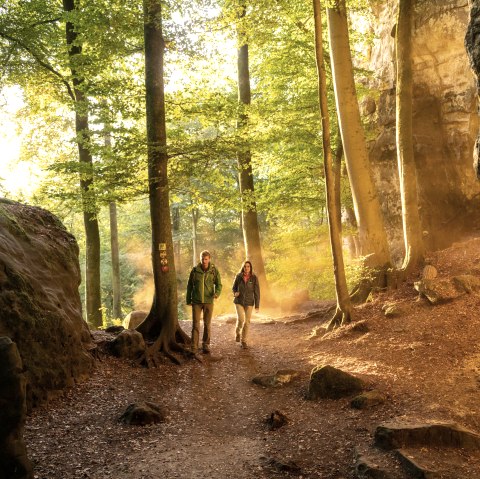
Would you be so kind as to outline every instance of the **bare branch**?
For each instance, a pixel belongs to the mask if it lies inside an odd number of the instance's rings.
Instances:
[[[20,40],[0,30],[0,36],[11,42],[15,43],[29,53],[38,64],[61,80],[61,81],[66,87],[69,95],[74,102],[76,99],[74,93],[68,81],[48,63],[41,59],[30,47]]]

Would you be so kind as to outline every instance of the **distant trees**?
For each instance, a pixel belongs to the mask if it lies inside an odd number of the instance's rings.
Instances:
[[[102,319],[98,275],[92,276],[94,244],[99,245],[98,233],[92,232],[99,217],[108,220],[107,204],[111,213],[111,260],[114,270],[112,312],[115,319],[121,316],[118,292],[122,286],[129,292],[146,279],[140,274],[128,284],[119,285],[118,257],[124,257],[116,246],[116,207],[143,209],[148,193],[152,231],[152,260],[155,296],[148,319],[140,328],[146,337],[159,340],[156,349],[168,351],[187,340],[178,325],[178,298],[168,198],[176,205],[175,248],[185,267],[198,260],[198,250],[206,246],[233,271],[243,257],[242,236],[245,250],[265,287],[266,278],[293,290],[308,289],[316,296],[331,294],[335,275],[337,298],[344,323],[350,316],[347,275],[344,271],[339,216],[342,209],[352,217],[352,202],[358,219],[359,253],[365,257],[367,265],[383,271],[390,258],[379,201],[372,175],[358,106],[345,0],[326,1],[330,55],[325,69],[319,65],[323,134],[319,136],[316,59],[311,37],[316,29],[319,56],[320,2],[315,0],[316,23],[312,25],[311,4],[284,0],[212,0],[162,3],[146,0],[144,33],[139,3],[118,0],[78,2],[63,0],[64,10],[43,0],[11,2],[0,8],[0,56],[6,66],[0,80],[23,85],[27,104],[24,117],[35,121],[40,134],[31,133],[24,156],[39,158],[51,174],[37,198],[69,214],[80,212],[85,218],[87,276],[87,311],[89,321],[98,326]],[[414,213],[418,215],[413,179],[409,100],[408,69],[408,35],[398,19],[398,153],[407,248],[406,266],[423,255]],[[336,172],[340,155],[332,156],[331,144],[340,129],[351,188]],[[148,227],[143,210],[137,226],[134,216],[125,219],[132,233],[148,239]],[[338,119],[332,114],[329,139],[327,104],[337,103]],[[328,236],[332,241],[333,264],[324,252]],[[103,244],[108,251],[108,232],[103,228]],[[144,72],[148,107],[144,111]],[[120,216],[119,233],[121,244],[123,220]],[[63,21],[67,26],[67,33],[57,27]],[[142,48],[142,32],[145,40],[145,59]],[[94,261],[111,261],[98,255]],[[262,252],[260,230],[265,244]],[[129,201],[138,200],[136,208]]]

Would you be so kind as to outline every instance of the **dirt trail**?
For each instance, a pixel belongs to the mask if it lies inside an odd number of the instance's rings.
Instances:
[[[307,339],[318,321],[298,322],[278,320],[272,323],[255,321],[251,329],[251,349],[244,351],[234,341],[234,325],[218,317],[213,324],[213,359],[205,359],[203,364],[191,359],[180,367],[167,362],[154,369],[144,369],[110,358],[100,363],[92,379],[70,390],[62,397],[35,411],[28,420],[26,438],[30,456],[34,460],[37,479],[102,478],[135,479],[180,478],[244,479],[289,477],[288,473],[277,470],[268,460],[293,461],[300,467],[299,478],[345,479],[354,477],[354,455],[357,450],[386,465],[393,479],[405,477],[391,454],[379,453],[373,447],[373,433],[379,423],[393,419],[439,420],[454,422],[480,433],[480,294],[469,294],[443,305],[433,306],[418,300],[411,281],[397,291],[376,295],[374,302],[355,308],[355,324],[325,337]],[[387,402],[366,410],[351,409],[349,398],[338,400],[306,401],[304,397],[310,370],[318,364],[331,364],[359,376],[388,396]],[[168,410],[167,423],[144,427],[125,426],[116,421],[129,403],[144,400],[160,403]],[[480,265],[480,239],[436,255],[440,274]],[[265,389],[250,382],[253,376],[286,368],[302,372],[291,384],[273,389]],[[480,477],[480,456],[462,455],[458,474],[437,477]],[[288,416],[290,423],[276,431],[268,431],[262,421],[276,408]],[[385,318],[381,308],[387,302],[395,301],[404,310],[399,317]],[[432,451],[433,457],[439,458],[443,452]],[[190,322],[182,325],[189,332]]]

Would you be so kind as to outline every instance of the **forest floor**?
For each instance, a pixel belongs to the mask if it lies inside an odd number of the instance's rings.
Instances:
[[[391,420],[440,421],[453,422],[480,433],[480,294],[466,294],[448,303],[433,306],[419,298],[412,285],[418,274],[396,290],[374,295],[373,301],[355,308],[355,323],[330,334],[311,338],[312,329],[319,325],[319,319],[298,321],[302,316],[255,316],[251,328],[250,349],[242,350],[234,340],[234,324],[229,316],[216,317],[212,326],[212,356],[201,361],[190,360],[179,366],[166,362],[156,368],[145,369],[111,357],[99,362],[93,377],[32,413],[27,422],[26,438],[29,455],[34,462],[36,479],[105,478],[126,479],[181,478],[244,479],[285,477],[343,479],[356,477],[354,470],[355,454],[365,454],[390,471],[389,477],[406,478],[393,454],[381,453],[373,447],[373,433],[380,423]],[[388,397],[385,403],[363,410],[352,409],[350,399],[309,401],[304,398],[313,366],[329,364],[360,377]],[[462,242],[430,256],[441,277],[450,277],[464,272],[480,276],[480,242],[479,238]],[[480,477],[480,457],[460,450],[454,458],[443,457],[447,453],[423,448],[419,453],[429,456],[430,464],[451,464],[438,477]],[[166,422],[143,427],[123,425],[117,420],[129,403],[151,401],[162,405],[168,413]],[[257,374],[272,374],[281,369],[292,369],[301,372],[291,383],[275,388],[264,388],[251,382]],[[288,424],[275,431],[268,430],[263,420],[277,409],[288,417]],[[381,308],[386,302],[395,302],[403,311],[398,317],[386,318]],[[280,464],[292,461],[300,468],[295,472],[282,472]],[[189,332],[190,322],[181,324]]]

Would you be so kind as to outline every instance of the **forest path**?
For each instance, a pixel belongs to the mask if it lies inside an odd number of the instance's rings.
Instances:
[[[268,458],[282,462],[294,461],[301,469],[294,477],[305,479],[353,479],[355,451],[365,454],[387,470],[389,479],[406,478],[394,456],[373,448],[373,432],[380,423],[393,420],[436,421],[453,422],[480,433],[480,293],[464,295],[450,302],[434,306],[419,300],[412,281],[407,281],[397,290],[376,294],[373,302],[355,308],[355,323],[323,337],[309,339],[310,332],[321,320],[296,321],[291,317],[270,321],[258,315],[251,328],[251,350],[242,350],[234,340],[234,324],[219,316],[212,324],[212,357],[200,362],[192,359],[179,366],[166,361],[156,368],[145,369],[111,357],[99,363],[91,379],[74,387],[44,407],[36,409],[28,419],[25,436],[37,479],[190,479],[199,478],[228,479],[281,478],[293,476],[268,464]],[[310,401],[304,399],[310,371],[314,366],[329,364],[363,378],[371,388],[379,389],[387,398],[385,403],[363,410],[351,409],[350,399]],[[441,472],[438,477],[448,479],[480,477],[480,453],[422,448],[420,459]],[[480,277],[480,242],[479,238],[452,246],[434,257],[440,275],[444,277],[468,271]],[[117,421],[129,403],[151,401],[163,405],[169,414],[165,423],[142,427],[123,425]],[[252,383],[251,379],[258,374],[272,374],[281,369],[295,369],[301,375],[288,385],[268,390]],[[279,410],[290,419],[287,425],[275,431],[268,431],[263,420],[275,410]],[[388,319],[383,312],[384,305],[393,303],[402,313]],[[182,326],[188,333],[192,323],[183,321]]]
[[[179,367],[167,362],[157,368],[143,369],[113,358],[108,358],[99,364],[93,378],[67,392],[65,396],[54,400],[46,407],[36,410],[28,421],[26,437],[38,479],[56,478],[187,479],[198,477],[217,479],[236,479],[285,477],[286,473],[265,462],[272,458],[284,463],[294,461],[302,470],[296,477],[311,478],[349,478],[354,450],[349,431],[353,411],[334,401],[326,401],[323,405],[303,399],[312,365],[308,360],[311,343],[307,338],[315,322],[298,324],[257,320],[252,322],[250,348],[244,351],[234,340],[234,325],[220,318],[213,321],[212,357],[204,357],[202,363],[192,359]],[[163,405],[168,413],[167,423],[143,427],[125,426],[117,421],[129,402],[152,401]],[[301,375],[289,385],[267,390],[250,382],[256,374],[274,374],[278,369],[296,369]],[[274,410],[279,410],[289,417],[289,424],[278,431],[268,431],[263,421]],[[191,322],[183,322],[184,330],[189,331]],[[365,436],[368,429],[361,428],[357,434]]]

